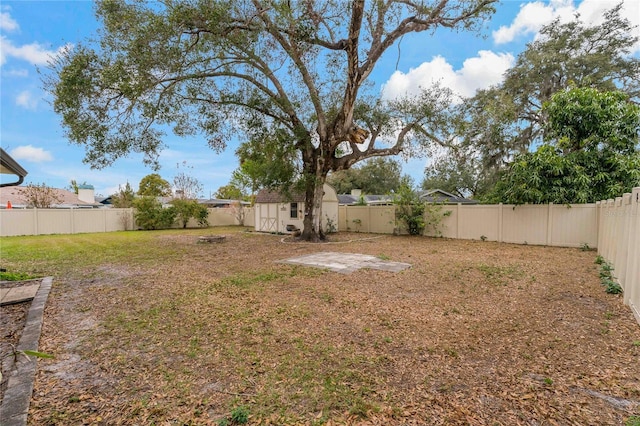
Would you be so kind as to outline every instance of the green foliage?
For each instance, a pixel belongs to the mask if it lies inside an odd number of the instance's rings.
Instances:
[[[640,426],[640,415],[631,415],[625,422],[625,426]]]
[[[231,421],[235,424],[246,424],[248,421],[249,415],[249,411],[247,407],[243,406],[239,406],[235,408],[234,408],[231,413]]]
[[[429,231],[432,235],[437,237],[442,236],[442,222],[445,217],[449,217],[452,213],[452,210],[444,210],[444,205],[441,203],[434,202],[425,204],[425,230]]]
[[[120,185],[117,193],[112,195],[111,198],[112,205],[117,208],[129,208],[134,206],[135,193],[128,182],[127,182],[124,188]]]
[[[445,158],[451,158],[454,165],[438,171],[437,162],[435,176],[450,183],[459,190],[454,192],[451,187],[440,183],[438,185],[456,193],[468,190],[480,199],[494,184],[515,155],[527,153],[548,131],[547,113],[543,111],[543,105],[550,101],[555,93],[574,87],[587,87],[606,92],[620,90],[637,103],[640,95],[640,58],[629,54],[637,40],[628,19],[622,17],[621,4],[606,12],[600,24],[594,26],[577,19],[562,24],[559,19],[540,29],[540,36],[519,55],[514,66],[508,70],[502,83],[489,89],[478,91],[473,98],[465,100],[460,106],[457,122],[461,141],[448,150]],[[585,130],[591,125],[604,125],[601,120],[584,120]],[[615,129],[617,125],[615,120],[605,124]],[[567,120],[559,120],[558,130],[562,128]],[[574,114],[569,107],[566,114]]]
[[[79,184],[77,182],[74,178],[70,181],[69,190],[71,191],[75,194],[78,195],[79,191],[79,186],[86,185],[88,185],[89,184],[85,181]]]
[[[432,8],[411,2],[384,3],[335,1],[319,3],[306,2],[303,7],[291,7],[288,2],[236,2],[227,0],[168,2],[96,1],[96,15],[101,24],[96,42],[80,43],[55,58],[44,84],[53,96],[53,110],[61,116],[68,140],[85,148],[85,161],[100,169],[133,152],[144,154],[144,163],[158,167],[158,157],[164,146],[166,128],[181,136],[202,136],[215,151],[226,149],[227,141],[240,134],[259,147],[269,148],[269,140],[253,137],[265,128],[283,156],[262,148],[276,163],[241,155],[238,179],[246,178],[253,192],[258,184],[268,187],[291,180],[291,170],[295,170],[295,182],[303,175],[308,206],[312,206],[327,175],[372,157],[394,155],[440,139],[448,121],[445,111],[451,97],[442,88],[407,99],[388,101],[368,78],[385,52],[410,33],[429,33],[444,27],[448,30],[478,31],[495,11],[492,0],[472,1],[450,0],[445,6]],[[307,212],[303,237],[310,239],[320,237],[318,209]],[[382,149],[375,139],[388,138],[392,143]]]
[[[1,272],[0,270],[0,281],[19,281],[32,279],[36,277],[26,273],[20,272],[10,272],[2,270]]]
[[[488,200],[515,204],[530,203],[556,203],[561,204],[593,202],[604,199],[614,198],[640,184],[640,151],[638,147],[638,130],[640,126],[640,107],[629,101],[628,96],[620,92],[602,92],[588,88],[574,88],[556,93],[542,110],[548,117],[545,136],[546,142],[534,152],[519,155],[494,189]]]
[[[177,211],[173,208],[163,208],[162,204],[154,197],[145,196],[134,199],[133,206],[136,210],[134,214],[134,217],[138,227],[145,230],[149,230],[166,229],[171,227],[176,219]]]
[[[326,220],[325,231],[328,235],[329,234],[337,232],[338,228],[336,223],[327,215],[326,216]]]
[[[419,194],[408,185],[402,185],[394,196],[394,203],[396,207],[395,215],[396,219],[405,230],[411,235],[422,235],[426,225],[424,215],[426,207],[426,203],[419,198]]]
[[[605,291],[610,294],[619,294],[623,292],[622,288],[616,280],[616,279],[613,275],[613,271],[614,269],[612,265],[605,261],[600,262],[601,268],[599,274],[601,284],[605,287]],[[596,260],[596,264],[600,258]]]
[[[327,182],[334,187],[337,193],[342,194],[346,194],[350,193],[352,189],[361,189],[364,194],[371,194],[380,195],[389,193],[398,189],[402,182],[400,162],[390,158],[373,158],[364,162],[359,166],[355,166],[349,169],[332,173],[327,179]]]
[[[139,184],[138,195],[145,196],[168,197],[172,195],[172,188],[170,183],[164,179],[157,173],[152,173],[142,178]]]
[[[259,127],[251,130],[251,138],[240,145],[236,152],[241,166],[232,173],[232,182],[236,187],[249,188],[252,194],[262,187],[276,190],[291,187],[299,173],[296,165],[298,156],[295,149],[295,140],[285,130]]]
[[[219,187],[214,196],[219,199],[236,200],[245,200],[246,196],[243,193],[241,188],[232,183],[224,186]]]
[[[186,227],[189,221],[192,218],[196,219],[201,227],[204,227],[208,226],[208,211],[205,205],[199,204],[197,200],[178,199],[171,200],[172,207],[175,213],[175,218],[184,229]]]

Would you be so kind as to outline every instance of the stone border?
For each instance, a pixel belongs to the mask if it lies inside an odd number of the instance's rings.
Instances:
[[[10,374],[3,400],[0,405],[0,417],[3,426],[23,426],[27,424],[27,419],[37,364],[37,360],[33,357],[18,356],[15,368]],[[45,277],[42,281],[39,289],[31,304],[20,340],[16,349],[20,351],[28,350],[37,351],[41,332],[44,309],[52,284],[52,277]]]

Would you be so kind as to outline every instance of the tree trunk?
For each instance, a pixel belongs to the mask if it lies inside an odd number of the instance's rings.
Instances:
[[[322,228],[322,201],[324,193],[324,183],[326,179],[326,175],[321,173],[321,176],[316,176],[315,179],[309,179],[305,188],[305,204],[303,226],[303,230],[301,236],[301,240],[316,242],[321,241],[325,239],[324,231]]]

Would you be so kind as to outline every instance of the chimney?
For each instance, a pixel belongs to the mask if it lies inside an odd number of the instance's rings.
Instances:
[[[351,195],[356,197],[360,197],[362,194],[362,190],[360,189],[352,189],[351,191]]]
[[[78,199],[81,201],[92,204],[95,204],[95,194],[94,187],[91,185],[78,185]]]

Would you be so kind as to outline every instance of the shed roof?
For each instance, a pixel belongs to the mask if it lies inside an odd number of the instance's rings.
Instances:
[[[275,203],[303,202],[305,201],[305,195],[299,192],[293,192],[289,194],[285,194],[280,192],[266,189],[262,189],[257,193],[255,201],[257,203],[262,203],[266,204]]]

